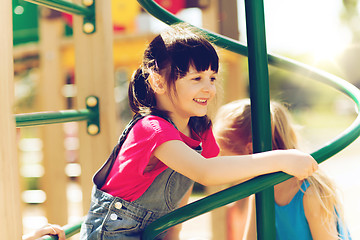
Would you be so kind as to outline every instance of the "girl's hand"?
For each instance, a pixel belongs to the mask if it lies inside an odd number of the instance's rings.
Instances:
[[[295,149],[292,149],[288,150],[279,150],[274,152],[278,152],[280,151],[279,166],[280,169],[287,174],[295,176],[297,179],[302,180],[312,175],[318,168],[318,164],[312,156],[306,153],[304,153]]]
[[[31,234],[27,235],[22,237],[23,240],[35,240],[47,235],[57,235],[59,240],[65,240],[65,233],[63,229],[59,226],[57,225],[49,224],[37,230]]]

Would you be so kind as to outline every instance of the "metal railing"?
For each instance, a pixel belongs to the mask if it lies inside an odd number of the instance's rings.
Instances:
[[[88,109],[82,110],[63,110],[57,111],[39,112],[20,114],[16,114],[16,127],[23,127],[41,125],[60,123],[70,122],[75,121],[83,121],[91,118],[96,115]]]
[[[80,110],[66,110],[54,111],[40,112],[30,113],[16,114],[15,117],[16,123],[16,127],[24,127],[42,125],[61,123],[76,121],[87,121],[87,130],[90,135],[95,135],[100,132],[99,115],[99,101],[97,97],[93,96],[87,97],[85,102],[87,108]]]

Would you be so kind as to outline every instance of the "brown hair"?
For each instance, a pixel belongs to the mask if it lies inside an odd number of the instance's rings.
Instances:
[[[154,72],[163,76],[166,82],[166,86],[174,90],[176,95],[175,81],[188,73],[190,66],[192,66],[198,71],[204,71],[210,68],[213,72],[218,72],[219,64],[219,59],[216,50],[206,37],[200,34],[196,29],[185,23],[181,23],[172,26],[166,31],[154,38],[145,51],[141,65],[134,73],[130,81],[128,93],[130,106],[134,113],[158,113],[168,115],[166,112],[162,112],[158,109],[154,93],[148,81],[149,75]],[[190,126],[195,132],[200,133],[207,129],[211,126],[211,120],[206,116],[202,117],[192,117],[189,122]]]

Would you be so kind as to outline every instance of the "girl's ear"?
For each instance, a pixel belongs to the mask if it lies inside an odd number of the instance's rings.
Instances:
[[[245,150],[247,154],[253,154],[253,146],[252,142],[248,142],[245,147]]]
[[[159,74],[157,73],[151,73],[149,76],[148,80],[151,87],[155,93],[161,94],[165,93],[166,88],[164,87],[166,86],[164,78]]]

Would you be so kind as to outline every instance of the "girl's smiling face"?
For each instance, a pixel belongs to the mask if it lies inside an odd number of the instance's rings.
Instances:
[[[175,90],[170,92],[173,94],[171,98],[174,106],[172,113],[175,116],[183,118],[189,118],[193,116],[201,117],[206,115],[209,102],[213,99],[216,93],[216,88],[215,84],[217,76],[217,73],[210,69],[203,71],[198,72],[194,67],[190,66],[189,71],[185,76],[175,81]]]

